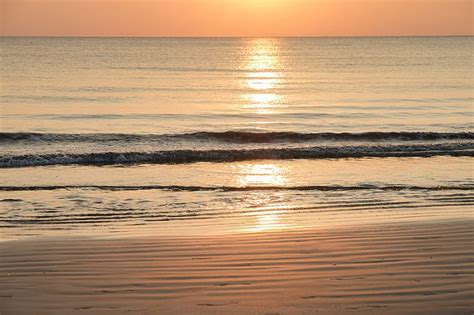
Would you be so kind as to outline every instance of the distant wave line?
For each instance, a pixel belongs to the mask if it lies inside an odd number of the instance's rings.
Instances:
[[[231,130],[229,131],[217,132],[203,131],[191,133],[171,134],[140,134],[96,133],[73,134],[61,133],[10,133],[6,132],[0,133],[0,143],[5,142],[17,141],[72,142],[99,142],[122,141],[128,142],[137,141],[182,140],[214,141],[244,143],[258,143],[288,141],[389,141],[393,140],[400,141],[424,141],[447,140],[474,140],[474,132],[386,132],[376,131],[356,133],[344,132],[339,133],[331,132],[304,133],[285,131],[247,131]]]

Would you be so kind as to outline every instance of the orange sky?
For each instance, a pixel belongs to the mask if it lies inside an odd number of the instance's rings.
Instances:
[[[0,0],[0,26],[2,35],[51,36],[355,36],[378,35],[473,35],[473,0]]]

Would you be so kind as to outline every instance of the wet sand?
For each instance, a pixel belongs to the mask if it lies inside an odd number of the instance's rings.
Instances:
[[[471,314],[474,310],[474,221],[466,219],[357,226],[241,234],[235,235],[196,237],[129,237],[120,239],[63,237],[0,242],[0,314],[9,314],[312,314]]]

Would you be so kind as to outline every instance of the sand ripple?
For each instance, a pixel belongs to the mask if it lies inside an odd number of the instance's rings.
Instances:
[[[474,268],[474,222],[469,220],[409,224],[384,224],[368,226],[322,229],[205,237],[157,237],[117,239],[53,239],[29,241],[13,241],[0,244],[0,309],[3,314],[29,313],[34,314],[119,314],[128,312],[149,314],[206,313],[262,313],[374,313],[471,314],[474,309]]]

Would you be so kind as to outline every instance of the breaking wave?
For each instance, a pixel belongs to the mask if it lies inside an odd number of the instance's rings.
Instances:
[[[209,150],[185,150],[142,152],[110,152],[75,154],[71,153],[62,153],[35,155],[12,155],[0,157],[0,168],[6,168],[59,165],[119,165],[142,164],[180,164],[200,162],[226,162],[252,160],[326,159],[376,157],[380,158],[389,157],[421,157],[444,156],[474,156],[474,143],[468,142],[466,143],[420,144],[400,145],[350,145],[341,147],[319,146],[292,148],[249,149]]]

